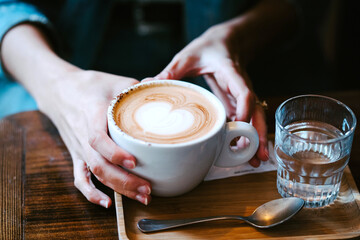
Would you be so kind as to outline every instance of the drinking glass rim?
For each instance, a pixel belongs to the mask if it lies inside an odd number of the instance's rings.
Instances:
[[[356,127],[357,121],[356,115],[354,113],[347,105],[340,101],[336,99],[327,96],[315,94],[303,94],[305,95],[300,95],[292,97],[286,100],[280,104],[275,113],[275,122],[278,127],[288,135],[290,135],[301,140],[304,140],[308,142],[329,143],[331,143],[337,141],[342,140],[350,136],[354,133]],[[278,119],[280,110],[285,104],[296,99],[300,98],[304,98],[306,97],[310,97],[327,99],[336,103],[340,105],[346,109],[350,114],[354,120],[352,125],[349,130],[344,134],[338,137],[332,139],[322,140],[312,140],[304,138],[294,134],[289,131],[283,126],[280,124]]]

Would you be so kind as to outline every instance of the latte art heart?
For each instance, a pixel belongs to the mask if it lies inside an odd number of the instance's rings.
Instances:
[[[205,135],[214,127],[217,120],[217,111],[213,104],[204,96],[200,93],[192,89],[181,86],[169,84],[158,84],[156,85],[143,85],[128,92],[120,97],[113,114],[116,123],[123,132],[135,138],[151,143],[161,143],[170,144],[186,142],[190,141]]]
[[[191,112],[184,109],[173,109],[172,105],[165,102],[151,102],[146,104],[145,104],[138,109],[135,114],[135,120],[144,131],[147,132],[162,135],[171,135],[180,133],[189,129],[193,125],[194,121],[194,117]]]

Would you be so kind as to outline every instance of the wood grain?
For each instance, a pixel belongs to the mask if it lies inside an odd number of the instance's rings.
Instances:
[[[277,193],[276,182],[276,172],[260,173],[225,179],[205,182],[192,191],[179,197],[167,198],[154,197],[149,206],[143,206],[135,201],[119,195],[116,197],[118,206],[122,206],[122,212],[118,213],[119,219],[119,236],[121,240],[156,240],[164,239],[171,240],[194,239],[200,240],[225,239],[324,239],[340,239],[360,237],[360,196],[348,167],[347,167],[344,174],[340,194],[333,204],[320,209],[303,209],[294,217],[281,225],[268,229],[256,229],[241,221],[233,220],[228,220],[204,223],[153,233],[144,234],[137,229],[137,223],[141,218],[164,219],[175,219],[223,215],[240,215],[245,216],[249,215],[260,205],[268,201],[282,197]],[[119,218],[123,214],[123,219]]]
[[[73,172],[71,157],[56,129],[49,119],[40,113],[36,112],[26,112],[14,115],[6,119],[6,124],[0,124],[1,128],[9,129],[9,125],[16,126],[16,131],[23,130],[24,140],[19,136],[11,141],[7,139],[0,139],[1,143],[5,143],[9,159],[22,158],[23,162],[24,180],[22,187],[23,195],[16,193],[14,200],[3,198],[1,219],[7,217],[11,212],[16,210],[17,221],[2,223],[1,228],[2,239],[118,239],[114,206],[108,209],[90,203],[74,186]],[[95,180],[97,187],[113,198],[113,191]],[[8,166],[6,171],[2,166],[2,185],[6,184],[5,176],[12,177],[6,172],[16,168],[12,166]],[[10,161],[1,161],[2,164],[15,164]],[[7,152],[0,149],[2,155]],[[15,213],[11,213],[12,217],[15,218]],[[20,152],[23,147],[26,151]],[[8,186],[6,191],[11,191]],[[3,195],[8,193],[1,191]],[[4,211],[9,213],[3,215]],[[10,143],[13,147],[9,148]]]
[[[23,191],[23,170],[22,166],[23,160],[23,130],[7,120],[1,120],[0,123],[0,159],[0,176],[1,180],[0,191],[0,208],[1,212],[0,223],[0,239],[19,239],[23,238],[23,222],[22,215]]]

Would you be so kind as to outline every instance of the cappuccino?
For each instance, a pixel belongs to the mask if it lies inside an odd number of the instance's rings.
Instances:
[[[124,90],[110,104],[107,114],[109,135],[116,144],[136,158],[137,164],[135,168],[126,170],[151,182],[152,194],[159,196],[177,196],[189,191],[202,182],[212,166],[221,167],[230,167],[237,166],[251,159],[256,152],[259,144],[257,132],[253,126],[244,122],[226,122],[226,113],[224,107],[218,98],[210,92],[196,85],[182,81],[172,80],[156,80],[140,83]],[[249,146],[241,151],[235,152],[231,150],[230,146],[233,139],[240,136],[244,136],[250,141]]]
[[[199,92],[191,88],[164,82],[160,83],[156,82],[144,85],[139,85],[120,95],[116,104],[113,110],[113,118],[120,129],[128,135],[140,140],[151,143],[172,144],[188,142],[201,137],[207,134],[214,128],[219,114],[217,109],[211,101]]]

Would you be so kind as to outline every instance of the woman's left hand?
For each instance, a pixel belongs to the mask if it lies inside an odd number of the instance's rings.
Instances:
[[[268,159],[267,138],[267,128],[264,111],[262,106],[257,104],[258,100],[252,89],[251,83],[240,57],[241,50],[237,49],[238,44],[233,44],[230,29],[221,25],[218,25],[211,28],[198,38],[193,41],[177,54],[163,71],[154,78],[160,79],[181,79],[185,77],[191,77],[203,75],[207,83],[214,93],[224,104],[229,119],[233,120],[249,122],[255,127],[259,135],[259,148],[255,156],[249,162],[252,166],[257,167],[260,165],[260,160],[265,161]],[[244,144],[239,142],[238,145]]]

